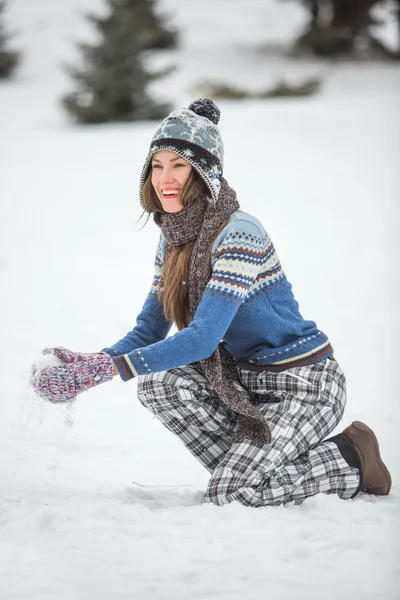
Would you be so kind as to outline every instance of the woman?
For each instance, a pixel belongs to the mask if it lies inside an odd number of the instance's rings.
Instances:
[[[361,490],[378,496],[390,493],[391,477],[380,456],[378,443],[372,430],[358,420],[340,434],[325,440],[342,418],[346,399],[345,379],[326,335],[302,315],[270,239],[259,220],[241,211],[234,191],[222,177],[223,145],[218,128],[219,110],[210,99],[199,99],[184,109],[171,113],[157,128],[143,170],[140,185],[141,202],[145,211],[152,214],[161,231],[156,257],[153,283],[135,327],[122,340],[98,353],[80,354],[61,348],[45,349],[59,361],[41,369],[33,368],[32,385],[41,396],[53,402],[72,402],[80,392],[118,376],[125,381],[138,376],[138,399],[176,435],[212,475],[204,499],[220,506],[235,500],[250,506],[276,505],[292,501],[299,502],[319,492],[334,493],[343,498],[354,498]],[[167,337],[174,322],[179,332]]]

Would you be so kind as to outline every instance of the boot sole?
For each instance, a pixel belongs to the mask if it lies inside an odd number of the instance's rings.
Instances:
[[[391,476],[388,470],[381,457],[380,453],[379,444],[375,434],[372,429],[368,427],[364,422],[357,421],[352,422],[353,427],[370,435],[373,439],[376,447],[377,459],[377,463],[379,467],[384,475],[387,481],[387,490],[383,495],[388,495],[390,492],[392,484]]]

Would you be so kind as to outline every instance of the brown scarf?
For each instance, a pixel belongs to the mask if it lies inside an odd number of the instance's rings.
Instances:
[[[160,227],[166,239],[166,256],[172,246],[182,245],[196,238],[190,259],[188,289],[190,315],[194,316],[210,277],[210,265],[207,260],[211,245],[215,239],[217,231],[239,207],[235,192],[223,178],[217,204],[213,205],[205,198],[196,202],[176,213],[161,214],[156,212],[153,219]],[[255,445],[263,445],[271,441],[271,436],[269,428],[259,409],[252,404],[250,400],[239,391],[235,385],[239,380],[234,358],[220,343],[211,356],[195,364],[203,373],[215,391],[227,407],[238,414],[238,429],[235,435],[235,441],[251,440]]]

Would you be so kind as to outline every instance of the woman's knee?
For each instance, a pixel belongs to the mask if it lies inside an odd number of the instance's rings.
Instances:
[[[174,394],[174,390],[171,385],[166,383],[163,373],[141,376],[138,381],[137,392],[138,399],[145,408],[156,414],[170,408]]]
[[[182,367],[173,370],[149,374],[138,378],[137,393],[138,398],[142,405],[155,414],[174,408],[179,408],[185,400],[189,400],[192,396],[192,393],[197,386],[189,367]]]
[[[243,473],[245,462],[239,459],[242,467],[236,468],[236,461],[229,460],[230,464],[219,465],[213,473],[209,481],[205,495],[205,501],[219,506],[236,501],[245,506],[264,506],[270,503],[274,504],[274,500],[272,495],[268,493],[268,483],[270,479],[270,475],[267,470],[261,469],[263,461],[253,465],[253,469],[249,466]]]
[[[145,408],[149,410],[155,414],[158,412],[158,406],[159,400],[165,401],[165,387],[162,383],[155,381],[151,380],[146,382],[138,382],[137,392],[137,396],[140,402]]]
[[[228,484],[225,477],[212,477],[207,488],[205,495],[205,501],[214,505],[221,506],[235,501],[245,506],[257,507],[279,505],[285,502],[285,497],[282,489],[280,494],[276,493],[273,495],[269,492],[268,485],[262,482],[230,481]]]
[[[205,495],[205,502],[213,504],[219,506],[230,503],[232,501],[229,496],[229,489],[233,489],[227,481],[220,473],[214,472],[209,481]]]

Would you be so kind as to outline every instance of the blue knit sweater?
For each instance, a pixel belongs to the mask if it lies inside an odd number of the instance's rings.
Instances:
[[[153,282],[135,326],[125,337],[112,346],[102,350],[112,356],[123,381],[149,373],[163,371],[195,362],[210,356],[221,341],[241,367],[256,371],[281,371],[292,367],[312,364],[332,355],[333,350],[326,335],[318,329],[313,321],[303,319],[272,242],[260,222],[254,217],[242,211],[236,211],[215,241],[212,253],[212,274],[192,322],[184,329],[168,337],[172,324],[164,316],[162,305],[158,298],[158,285],[162,268],[165,245],[165,239],[162,234],[157,248]]]

